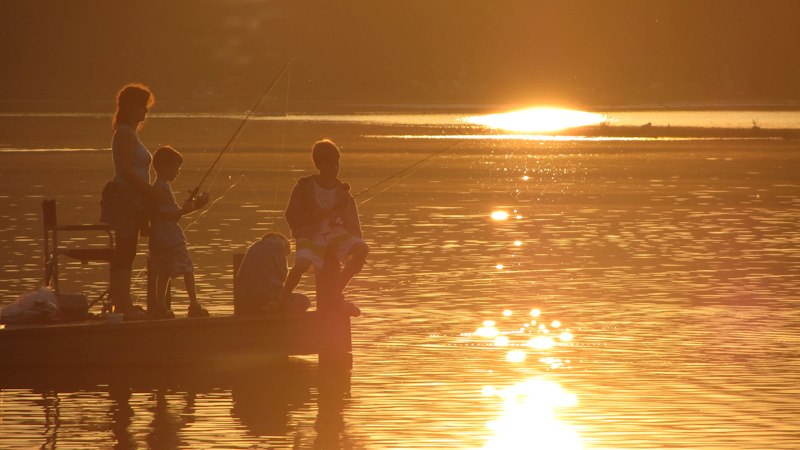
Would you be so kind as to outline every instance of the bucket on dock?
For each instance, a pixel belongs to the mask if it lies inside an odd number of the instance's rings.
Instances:
[[[89,306],[86,296],[82,293],[56,293],[57,305],[63,318],[69,321],[77,321],[86,320],[88,317]]]

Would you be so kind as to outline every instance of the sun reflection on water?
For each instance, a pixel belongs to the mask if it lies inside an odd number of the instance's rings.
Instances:
[[[527,357],[526,353],[521,350],[511,350],[506,354],[506,358],[509,362],[518,363],[525,361]]]
[[[535,376],[506,388],[485,385],[481,390],[482,396],[500,399],[503,407],[500,416],[488,422],[487,426],[491,432],[491,436],[487,438],[484,449],[499,449],[532,448],[574,450],[583,448],[583,444],[575,427],[559,419],[558,409],[577,405],[578,400],[576,395],[566,390],[557,382]],[[570,367],[570,360],[556,354],[556,347],[572,345],[573,333],[558,319],[547,320],[552,330],[559,329],[558,336],[542,323],[537,326],[534,318],[546,317],[539,308],[534,308],[519,316],[529,320],[520,326],[508,321],[517,316],[512,309],[505,309],[500,312],[504,320],[485,320],[474,332],[461,335],[483,342],[488,346],[501,350],[505,361],[520,370],[527,371],[532,361],[542,364],[549,372]],[[534,353],[539,354],[536,359],[531,358]]]
[[[538,350],[545,350],[553,348],[555,345],[555,341],[551,337],[545,336],[539,336],[529,340],[527,343],[527,346]]]
[[[538,323],[534,320],[525,321],[520,325],[512,325],[507,320],[516,316],[513,310],[505,309],[500,312],[508,329],[502,330],[497,321],[489,319],[483,321],[480,327],[476,328],[474,332],[461,334],[471,340],[471,345],[475,345],[474,338],[481,340],[492,340],[483,344],[478,341],[477,345],[491,345],[497,347],[516,347],[532,349],[538,351],[549,350],[560,345],[571,345],[574,336],[569,328],[562,328],[558,334],[550,332],[562,327],[561,320],[550,320],[550,326],[553,330],[543,323]],[[527,314],[520,317],[539,317],[543,314],[538,308],[534,308]],[[526,357],[514,356],[506,356],[507,361],[524,361]],[[520,349],[511,351],[524,353],[525,351]]]
[[[563,389],[559,384],[552,381],[532,378],[504,389],[485,388],[481,391],[486,395],[497,396],[503,400],[503,413],[499,418],[488,423],[489,428],[493,434],[484,445],[483,449],[526,449],[531,448],[577,450],[584,448],[575,428],[559,420],[556,413],[557,409],[577,405],[577,397]]]
[[[494,345],[499,347],[508,346],[510,341],[508,337],[509,336],[501,336],[503,335],[495,337]]]
[[[503,221],[508,219],[509,215],[509,213],[505,211],[495,211],[491,213],[491,218],[496,221]]]

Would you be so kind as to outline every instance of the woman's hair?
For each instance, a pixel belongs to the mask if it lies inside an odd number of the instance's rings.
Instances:
[[[131,83],[123,87],[117,94],[116,111],[113,120],[113,129],[116,130],[120,124],[126,123],[127,119],[126,114],[130,107],[135,106],[144,106],[148,108],[154,104],[155,100],[154,96],[150,90],[146,85],[139,83]]]

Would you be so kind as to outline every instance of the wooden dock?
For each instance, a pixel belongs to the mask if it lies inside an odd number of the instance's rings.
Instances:
[[[113,323],[107,320],[97,319],[54,324],[0,325],[0,370],[17,369],[43,366],[58,367],[120,366],[186,364],[232,364],[249,363],[297,355],[319,355],[320,362],[327,360],[352,364],[350,316],[336,303],[342,300],[326,289],[338,273],[338,262],[327,264],[317,277],[316,310],[300,313],[244,315],[235,291],[233,295],[234,315],[197,318],[183,318],[148,320]],[[237,254],[234,258],[234,276],[243,256]]]
[[[27,366],[81,366],[181,364],[213,363],[218,364],[262,361],[266,358],[319,354],[321,358],[347,357],[351,350],[350,317],[342,313],[310,311],[294,315],[254,316],[232,316],[197,318],[183,318],[112,323],[98,320],[64,324],[7,326],[0,330],[0,367],[4,370]]]

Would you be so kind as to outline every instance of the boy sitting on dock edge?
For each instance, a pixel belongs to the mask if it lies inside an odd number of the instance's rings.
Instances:
[[[350,186],[338,180],[340,152],[335,143],[327,138],[315,143],[312,148],[312,160],[319,173],[300,178],[293,189],[284,215],[296,241],[296,254],[295,263],[287,276],[281,296],[282,306],[286,305],[304,273],[313,265],[318,277],[329,251],[344,267],[332,289],[342,301],[341,307],[352,316],[360,316],[360,309],[351,303],[344,302],[342,292],[352,278],[363,268],[369,249],[363,239],[355,201],[349,191]]]

